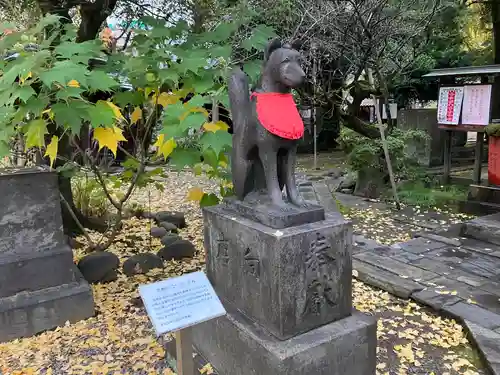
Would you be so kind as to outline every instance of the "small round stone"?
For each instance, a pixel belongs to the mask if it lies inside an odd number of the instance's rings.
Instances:
[[[161,238],[168,234],[168,230],[162,227],[155,227],[151,228],[151,236],[155,238]]]
[[[154,254],[150,253],[140,253],[132,256],[124,262],[123,267],[123,273],[128,276],[132,276],[138,274],[143,274],[153,269],[163,268],[163,263],[162,259],[158,256]]]
[[[158,255],[164,260],[168,261],[173,259],[178,260],[185,258],[190,258],[194,256],[196,249],[194,245],[189,241],[183,239],[176,241],[169,245],[164,247],[158,251]]]

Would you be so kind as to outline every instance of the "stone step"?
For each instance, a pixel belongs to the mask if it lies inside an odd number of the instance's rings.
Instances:
[[[465,223],[464,228],[464,235],[479,240],[497,245],[500,245],[500,213],[477,218],[469,221]]]
[[[493,375],[500,375],[500,334],[468,320],[464,320],[465,326],[469,334],[478,347],[481,354]]]
[[[73,262],[73,255],[71,249],[64,245],[63,247],[52,250],[40,252],[35,251],[30,254],[10,254],[7,256],[0,257],[0,298],[10,296],[23,291],[34,291],[72,282],[77,281],[79,273]]]
[[[331,191],[328,186],[325,182],[318,182],[313,184],[319,202],[322,207],[324,207],[325,211],[330,212],[338,212],[338,205]]]
[[[28,337],[46,330],[62,326],[68,321],[73,323],[87,318],[94,315],[94,305],[91,288],[83,279],[77,282],[61,285],[32,292],[21,292],[10,297],[0,298],[0,343],[23,337]]]
[[[479,201],[466,200],[459,202],[459,210],[464,213],[474,215],[488,215],[498,213],[500,212],[500,204],[491,203]]]
[[[407,279],[417,281],[424,281],[433,279],[437,277],[437,274],[405,263],[394,259],[393,257],[389,257],[368,252],[353,255],[353,260],[362,261],[371,265],[393,273],[404,279]]]
[[[368,284],[385,290],[392,294],[401,298],[407,299],[415,292],[422,290],[424,286],[412,280],[405,278],[403,278],[396,274],[359,260],[353,258],[353,273],[354,277]]]
[[[421,238],[425,238],[430,240],[440,242],[449,245],[459,247],[457,246],[461,246],[461,242],[459,239],[451,238],[446,237],[435,234],[422,232],[415,235],[416,238],[421,237]]]
[[[478,201],[492,203],[500,204],[500,188],[498,187],[483,185],[471,184],[469,187],[468,199],[472,201]]]

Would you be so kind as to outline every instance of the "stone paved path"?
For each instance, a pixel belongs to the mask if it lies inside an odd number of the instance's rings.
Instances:
[[[353,261],[354,276],[366,283],[380,288],[402,298],[410,298],[446,315],[461,321],[478,347],[486,363],[494,375],[500,375],[500,214],[495,214],[440,229],[438,225],[426,228],[412,240],[387,246],[361,236],[354,237]],[[327,210],[337,211],[337,207],[327,183],[302,181],[300,190],[307,200],[320,202]]]

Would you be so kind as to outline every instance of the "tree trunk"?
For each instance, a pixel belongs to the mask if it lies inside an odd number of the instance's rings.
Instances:
[[[115,8],[117,0],[97,0],[94,2],[89,2],[80,5],[81,24],[77,34],[77,42],[82,42],[94,39],[97,35],[102,24]],[[104,231],[108,228],[105,222],[85,217],[75,205],[71,187],[71,178],[59,174],[59,188],[61,193],[82,225],[90,229],[100,231]],[[60,0],[38,0],[39,7],[44,15],[49,14],[55,14],[64,18],[65,22],[72,22],[68,12],[72,6],[71,1],[66,1],[61,4]],[[80,234],[81,231],[67,207],[63,202],[61,202],[64,230],[65,234],[70,235]],[[72,160],[73,150],[71,146],[69,137],[63,135],[60,139],[59,149],[61,157],[66,160]]]
[[[342,112],[340,115],[343,121],[343,125],[352,130],[362,135],[372,139],[380,138],[380,133],[378,129],[374,126],[367,123],[363,121],[356,116],[348,113]]]
[[[103,23],[112,13],[118,0],[96,0],[95,2],[83,4],[80,7],[81,23],[77,35],[77,42],[82,42],[94,39],[97,35]]]

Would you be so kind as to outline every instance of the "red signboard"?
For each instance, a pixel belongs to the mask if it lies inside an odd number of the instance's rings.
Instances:
[[[455,104],[455,100],[456,92],[454,91],[449,91],[448,93],[447,110],[446,115],[446,119],[448,122],[452,122],[453,121],[453,117]]]
[[[500,185],[500,137],[494,137],[490,136],[489,139],[488,162],[488,182],[493,185]]]

